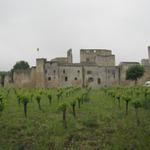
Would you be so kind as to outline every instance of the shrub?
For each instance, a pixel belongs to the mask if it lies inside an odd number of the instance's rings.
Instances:
[[[98,125],[97,119],[93,116],[94,117],[91,116],[89,117],[84,119],[83,121],[83,125],[85,125],[87,127],[92,128],[93,127],[97,127]]]

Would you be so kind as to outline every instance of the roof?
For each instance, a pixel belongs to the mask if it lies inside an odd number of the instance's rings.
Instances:
[[[137,65],[141,63],[137,62],[120,62],[119,66],[120,65],[129,64],[136,64]]]

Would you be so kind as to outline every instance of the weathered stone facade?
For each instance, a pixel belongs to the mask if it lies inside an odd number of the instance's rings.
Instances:
[[[28,70],[14,71],[13,75],[11,76],[9,75],[5,77],[5,86],[24,87],[44,87],[48,88],[59,87],[73,86],[88,87],[98,88],[116,85],[123,85],[132,84],[132,82],[126,80],[126,71],[130,66],[140,64],[137,62],[122,62],[119,66],[115,66],[115,55],[113,55],[111,50],[97,49],[81,49],[80,52],[80,63],[73,63],[72,58],[72,50],[70,49],[67,53],[67,57],[58,57],[49,61],[43,58],[37,59],[36,60],[36,67],[33,67]],[[150,59],[149,57],[149,59],[143,59],[147,61],[141,61],[144,66],[146,71],[144,76],[139,82],[139,83],[143,83],[148,80],[150,80]],[[148,48],[148,52],[149,56],[150,57],[150,48]]]
[[[112,55],[112,54],[111,50],[95,49],[81,49],[80,52],[80,62],[83,64],[95,64],[99,66],[115,66],[115,55]]]

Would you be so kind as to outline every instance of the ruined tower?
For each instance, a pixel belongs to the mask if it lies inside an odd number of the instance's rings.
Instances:
[[[36,87],[45,87],[46,83],[45,74],[45,70],[46,72],[45,67],[46,59],[42,58],[38,59],[36,59]]]
[[[150,46],[148,46],[148,58],[150,64]]]
[[[113,55],[111,50],[99,49],[81,49],[80,52],[80,63],[85,64],[94,64],[100,66],[115,66],[115,55]]]
[[[72,49],[70,49],[67,51],[67,55],[68,63],[73,63],[72,56]]]

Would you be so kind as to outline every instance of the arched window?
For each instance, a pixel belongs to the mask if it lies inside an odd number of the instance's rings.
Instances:
[[[68,77],[66,75],[65,80],[66,83],[68,81]]]

